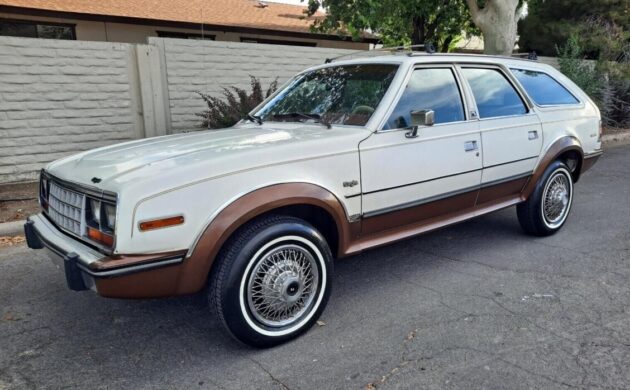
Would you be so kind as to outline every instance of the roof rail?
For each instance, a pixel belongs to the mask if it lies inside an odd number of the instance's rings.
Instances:
[[[378,55],[385,55],[397,53],[406,53],[410,54],[414,51],[419,51],[423,50],[425,53],[432,54],[436,52],[433,43],[426,43],[424,44],[409,45],[390,47],[383,47],[375,49],[369,50],[358,51],[330,58],[326,58],[325,63],[330,63],[346,57],[366,55],[376,55],[372,53],[378,52],[382,52],[382,54],[375,54]]]
[[[533,61],[537,61],[538,60],[538,56],[536,52],[534,51],[526,53],[515,53],[511,54],[511,57],[513,57],[531,60]]]

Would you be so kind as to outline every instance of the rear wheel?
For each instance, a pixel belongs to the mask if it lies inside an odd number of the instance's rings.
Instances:
[[[333,268],[332,254],[323,236],[307,222],[293,217],[276,215],[261,218],[250,223],[238,231],[230,240],[220,255],[210,282],[210,302],[228,333],[241,342],[258,347],[269,347],[296,337],[311,327],[323,311],[330,294]]]
[[[566,221],[572,205],[573,197],[573,179],[568,167],[561,161],[555,161],[547,168],[527,201],[517,206],[517,213],[520,224],[524,231],[530,234],[538,236],[546,236],[551,235],[559,231]]]

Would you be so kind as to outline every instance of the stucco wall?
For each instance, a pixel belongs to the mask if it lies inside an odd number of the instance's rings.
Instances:
[[[155,45],[163,41],[171,118],[171,128],[174,133],[194,129],[201,121],[194,114],[204,109],[204,102],[195,91],[201,91],[219,95],[224,87],[234,86],[250,91],[250,75],[260,79],[264,90],[277,78],[280,85],[297,73],[309,67],[323,63],[326,58],[352,52],[347,50],[305,47],[289,47],[285,46],[247,43],[150,38],[149,43]]]
[[[116,142],[132,139],[137,136],[130,85],[129,59],[130,45],[116,43],[64,41],[22,38],[0,37],[0,183],[34,179],[39,169],[46,163],[69,154]]]

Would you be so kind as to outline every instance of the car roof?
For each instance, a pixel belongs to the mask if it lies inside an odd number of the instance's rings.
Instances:
[[[548,72],[556,70],[552,66],[533,60],[515,57],[485,55],[450,53],[446,54],[436,53],[432,54],[419,52],[417,53],[408,53],[381,55],[374,55],[367,57],[333,60],[324,64],[312,67],[306,70],[312,70],[332,66],[366,64],[409,64],[413,65],[418,64],[445,63],[499,65],[521,68],[543,70]],[[347,56],[368,54],[370,52],[359,52],[350,54]]]

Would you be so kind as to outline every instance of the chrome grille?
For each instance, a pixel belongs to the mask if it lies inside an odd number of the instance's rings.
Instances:
[[[66,189],[58,185],[54,182],[50,182],[50,186],[48,202],[48,215],[57,225],[77,235],[81,236],[81,228],[82,212],[84,205],[84,195]]]

